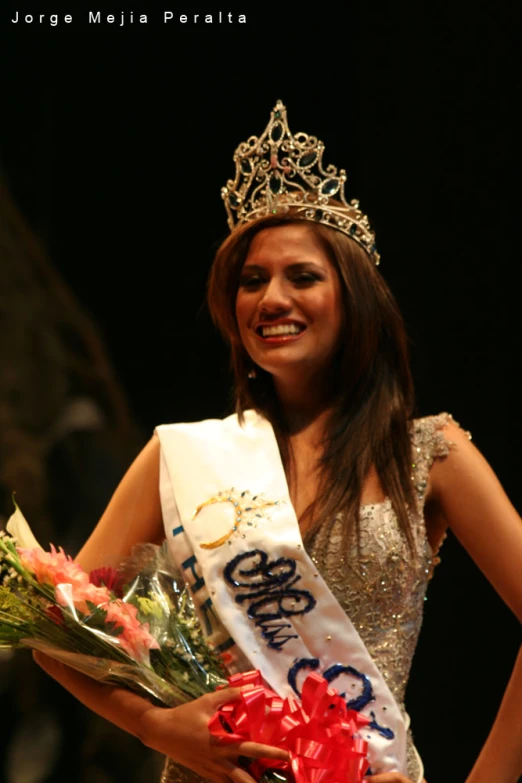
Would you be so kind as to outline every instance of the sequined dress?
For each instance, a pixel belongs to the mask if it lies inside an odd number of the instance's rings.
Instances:
[[[434,459],[446,457],[453,444],[445,438],[442,428],[453,418],[447,412],[437,415],[414,420],[411,425],[412,459],[412,476],[416,492],[417,512],[411,522],[416,555],[412,558],[389,498],[379,503],[360,506],[360,542],[358,548],[355,534],[347,552],[343,547],[342,520],[339,516],[329,525],[324,525],[304,542],[309,555],[316,564],[332,593],[350,618],[384,677],[397,702],[404,711],[404,696],[414,652],[421,627],[425,594],[437,560],[428,542],[424,518],[424,507],[429,471]],[[160,783],[201,783],[202,779],[190,770],[167,760]],[[408,777],[415,783],[422,783],[423,767],[409,730],[408,735]]]

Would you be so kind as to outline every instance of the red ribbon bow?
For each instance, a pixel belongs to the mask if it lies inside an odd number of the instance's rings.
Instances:
[[[209,721],[209,731],[227,744],[251,741],[274,746],[289,751],[289,761],[261,759],[250,764],[248,771],[259,780],[262,774],[269,769],[291,772],[296,783],[361,783],[369,766],[367,756],[368,743],[354,735],[370,722],[368,718],[353,710],[348,709],[344,700],[319,674],[310,673],[303,684],[301,706],[290,696],[284,700],[264,685],[259,671],[251,671],[228,677],[229,686],[242,688],[240,699],[223,705]]]

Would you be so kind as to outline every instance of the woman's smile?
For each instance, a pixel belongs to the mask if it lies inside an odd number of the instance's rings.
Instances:
[[[263,343],[274,344],[298,340],[303,335],[307,328],[305,324],[292,319],[278,319],[274,321],[262,322],[257,325],[255,329],[255,333]]]

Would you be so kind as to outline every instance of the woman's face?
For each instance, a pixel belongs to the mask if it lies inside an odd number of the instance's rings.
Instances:
[[[299,223],[263,229],[254,238],[243,267],[236,299],[236,317],[240,335],[245,348],[256,364],[276,377],[282,377],[290,371],[308,378],[328,370],[339,346],[343,326],[341,288],[337,272],[331,263],[322,245],[308,226]]]

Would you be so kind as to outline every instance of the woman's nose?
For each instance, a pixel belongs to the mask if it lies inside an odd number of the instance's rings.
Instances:
[[[261,299],[259,303],[260,310],[268,313],[285,311],[291,308],[291,298],[283,283],[274,278],[269,282],[264,291]]]

